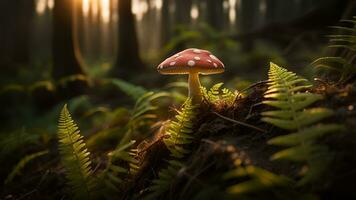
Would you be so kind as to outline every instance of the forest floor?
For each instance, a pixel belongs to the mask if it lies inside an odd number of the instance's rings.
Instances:
[[[277,174],[292,177],[297,180],[301,177],[301,170],[305,165],[284,161],[271,161],[271,156],[283,148],[267,144],[269,139],[286,133],[286,131],[260,121],[260,113],[272,108],[260,103],[264,99],[263,95],[267,88],[266,84],[256,84],[246,97],[238,98],[231,107],[222,102],[212,104],[206,103],[200,107],[198,116],[194,123],[193,133],[196,139],[191,147],[192,153],[185,160],[185,168],[181,170],[176,178],[172,187],[166,197],[173,199],[191,199],[197,196],[196,191],[204,187],[204,199],[214,199],[219,198],[219,190],[227,186],[230,182],[223,182],[217,178],[238,165],[245,166],[254,165]],[[345,199],[356,198],[353,182],[356,178],[356,172],[354,168],[356,161],[354,156],[356,152],[356,111],[352,105],[356,105],[356,89],[352,84],[339,88],[335,86],[320,83],[317,87],[311,89],[311,91],[325,95],[326,99],[317,103],[321,106],[336,110],[336,114],[325,122],[335,122],[345,124],[349,133],[338,133],[330,137],[325,142],[336,156],[332,162],[330,170],[325,177],[320,177],[317,183],[297,189],[291,189],[294,196],[288,199],[316,198],[315,194],[323,199]],[[167,166],[162,160],[169,159],[169,152],[159,136],[155,136],[152,141],[144,141],[145,145],[141,156],[140,161],[142,167],[126,192],[128,198],[140,193],[149,185],[151,180],[157,175],[159,171]],[[261,193],[243,197],[249,199],[281,199],[282,195],[268,190]]]

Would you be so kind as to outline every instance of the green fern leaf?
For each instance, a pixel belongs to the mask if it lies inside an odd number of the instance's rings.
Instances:
[[[279,136],[274,138],[268,141],[269,144],[277,145],[282,146],[289,146],[298,145],[311,141],[318,139],[327,134],[330,133],[343,130],[344,128],[343,126],[336,124],[318,124],[307,128],[305,128],[295,133],[287,134],[289,135]]]
[[[338,32],[338,34],[330,35],[328,36],[330,45],[327,47],[332,48],[339,48],[344,52],[338,56],[328,56],[320,58],[311,63],[311,66],[321,69],[331,70],[339,73],[340,77],[339,81],[341,82],[346,81],[356,73],[355,58],[354,53],[356,50],[356,37],[355,35],[356,31],[355,22],[354,18],[350,20],[340,20],[345,23],[341,26],[332,26],[333,29]]]
[[[158,175],[158,178],[152,181],[152,185],[148,188],[149,194],[145,196],[145,199],[156,199],[164,193],[169,190],[174,179],[177,175],[179,170],[185,165],[176,159],[182,158],[191,151],[185,147],[193,141],[194,137],[192,134],[193,121],[196,115],[195,110],[195,106],[193,106],[189,98],[183,105],[181,111],[178,111],[174,121],[171,121],[169,125],[166,133],[169,137],[163,140],[171,154],[174,159],[168,161],[168,167],[160,171]]]
[[[263,116],[261,120],[283,129],[289,130],[294,132],[283,136],[279,136],[271,139],[267,143],[275,145],[286,146],[287,148],[276,153],[272,156],[272,160],[282,159],[297,162],[307,163],[309,169],[298,184],[305,184],[319,177],[325,170],[330,159],[322,159],[317,155],[325,155],[330,152],[326,146],[318,143],[318,139],[328,134],[341,130],[342,126],[334,124],[324,125],[326,124],[316,124],[320,121],[332,115],[334,111],[324,108],[308,108],[310,105],[323,98],[321,95],[309,93],[305,90],[311,87],[305,79],[299,77],[294,73],[271,63],[269,74],[269,87],[264,96],[267,100],[263,101],[264,104],[277,108],[277,110],[267,111],[260,114]]]
[[[249,177],[249,180],[238,183],[227,188],[227,193],[233,195],[242,195],[250,193],[258,192],[258,191],[271,189],[275,187],[284,187],[288,186],[291,182],[288,178],[274,174],[270,172],[260,168],[253,166],[249,166],[245,167],[239,166],[239,167],[224,174],[224,179],[233,179],[243,177]]]
[[[61,156],[61,164],[65,167],[66,171],[66,176],[69,181],[69,183],[72,187],[74,192],[74,199],[90,199],[90,192],[93,187],[92,175],[91,162],[89,157],[90,153],[86,148],[83,139],[77,126],[72,119],[66,104],[62,110],[60,114],[58,125],[58,131],[59,149]]]
[[[301,92],[311,86],[307,84],[307,80],[299,77],[294,72],[289,72],[285,69],[279,67],[272,62],[270,65],[269,79],[270,81],[268,89],[265,94],[265,98],[270,100],[263,101],[263,103],[280,109],[282,110],[263,112],[262,115],[262,120],[284,129],[293,130],[299,129],[301,127],[312,124],[331,115],[333,111],[322,108],[318,108],[303,110],[303,109],[317,101],[323,98],[322,96],[316,94]]]
[[[208,90],[204,87],[201,87],[201,90],[202,94],[207,101],[211,103],[215,103],[219,101],[226,102],[226,103],[231,105],[234,101],[236,97],[237,93],[238,92],[233,92],[226,88],[222,88],[223,83],[218,83],[214,85]]]
[[[132,147],[135,143],[135,141],[132,141],[126,144],[120,145],[113,151],[108,154],[109,159],[108,163],[106,167],[101,173],[99,176],[100,180],[99,184],[101,184],[101,187],[107,189],[103,192],[105,193],[109,193],[109,191],[119,192],[119,186],[123,184],[124,182],[124,178],[128,176],[130,174],[132,174],[132,169],[131,169],[133,165],[137,166],[137,162],[133,157],[131,153],[128,149]],[[130,168],[130,169],[126,167],[121,166],[115,163],[116,160],[124,161],[129,164]]]
[[[168,191],[177,175],[180,169],[181,169],[185,166],[180,162],[175,160],[170,160],[168,163],[168,167],[160,171],[158,175],[158,178],[152,181],[152,186],[148,187],[149,194],[144,197],[145,200],[152,200],[156,199],[163,194]]]
[[[194,137],[191,135],[192,131],[191,129],[193,125],[192,121],[195,117],[195,106],[192,105],[190,99],[188,99],[184,104],[181,111],[180,110],[176,116],[176,120],[171,122],[170,123],[168,128],[167,133],[170,137],[166,139],[164,139],[164,142],[171,153],[173,157],[180,158],[181,158],[186,154],[190,151],[186,149],[181,145],[185,145],[191,143]]]
[[[130,83],[120,79],[111,79],[110,81],[113,85],[117,87],[135,100],[139,99],[141,97],[146,93],[148,92],[146,89],[140,86],[134,85]]]

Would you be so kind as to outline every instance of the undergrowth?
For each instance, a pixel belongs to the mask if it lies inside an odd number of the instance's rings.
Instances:
[[[272,63],[270,65],[268,89],[263,96],[267,99],[263,103],[278,109],[277,110],[267,111],[262,113],[262,120],[281,128],[293,132],[286,135],[276,137],[268,141],[269,144],[284,146],[289,148],[276,153],[272,156],[272,160],[283,159],[299,162],[307,162],[307,168],[300,172],[305,176],[300,180],[299,184],[304,184],[312,181],[318,178],[326,171],[328,164],[332,158],[332,153],[329,152],[327,146],[318,143],[318,139],[328,134],[342,130],[342,126],[337,124],[322,124],[318,122],[325,118],[329,117],[334,113],[330,109],[319,107],[309,108],[310,105],[323,98],[321,95],[311,93],[306,90],[313,86],[308,84],[307,80],[299,77],[294,73],[290,72]]]
[[[134,104],[113,108],[102,104],[96,106],[87,98],[75,99],[69,102],[73,107],[74,116],[84,110],[81,121],[92,120],[94,125],[88,128],[81,134],[66,105],[61,110],[58,125],[57,140],[53,140],[49,134],[28,134],[25,129],[12,133],[1,141],[1,158],[9,158],[12,152],[24,146],[35,146],[29,151],[20,152],[22,159],[18,159],[5,176],[4,187],[10,191],[16,181],[20,180],[21,174],[28,174],[27,168],[31,169],[29,163],[41,161],[41,171],[47,170],[44,176],[21,180],[25,188],[36,180],[40,183],[32,191],[41,191],[41,186],[54,184],[56,197],[61,198],[88,199],[195,199],[329,199],[331,181],[347,176],[354,177],[354,166],[350,167],[351,163],[356,163],[354,156],[348,154],[342,144],[347,144],[350,149],[355,141],[347,141],[355,130],[349,129],[350,135],[345,134],[345,126],[352,126],[352,122],[346,120],[344,124],[336,116],[346,116],[353,119],[350,113],[354,109],[353,88],[341,90],[336,98],[324,95],[328,91],[312,85],[309,81],[286,69],[270,63],[268,80],[255,84],[243,91],[224,88],[222,83],[217,83],[209,89],[202,87],[203,103],[194,106],[188,98],[179,109],[174,109],[177,113],[173,119],[164,121],[163,118],[170,118],[167,107],[161,106],[176,104],[173,95],[184,97],[171,92],[151,91],[118,79],[110,79],[103,81],[120,90],[132,99]],[[336,69],[341,72],[338,88],[344,84],[351,84],[354,75],[355,49],[354,45],[355,18],[344,21],[353,27],[333,27],[348,34],[331,35],[331,48],[344,49],[339,56],[322,58],[312,64]],[[355,197],[354,191],[335,188],[336,193],[345,196]],[[340,109],[328,101],[342,97],[346,103],[337,102]],[[36,158],[50,154],[50,162],[46,162]],[[42,148],[50,144],[58,144],[58,149]],[[333,180],[325,181],[331,173],[335,173]],[[342,165],[341,169],[333,167],[338,164]],[[60,185],[65,181],[69,187]],[[333,61],[339,65],[331,67]],[[85,104],[84,109],[77,104]],[[59,151],[60,162],[56,155]],[[48,169],[57,172],[51,174]],[[45,145],[40,146],[42,140]]]

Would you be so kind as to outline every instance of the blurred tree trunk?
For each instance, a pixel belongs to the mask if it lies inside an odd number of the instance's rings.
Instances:
[[[278,2],[278,0],[266,0],[266,22],[268,23],[272,23],[276,21],[277,10],[276,9]]]
[[[133,14],[131,10],[132,6],[131,0],[118,0],[118,13],[119,17],[118,24],[118,46],[116,62],[112,72],[114,76],[119,77],[125,79],[129,79],[131,75],[144,71],[143,63],[140,57],[139,52],[139,47],[135,25],[135,19]],[[149,39],[149,34],[146,38]]]
[[[192,4],[192,0],[183,0],[185,1],[179,0],[175,0],[175,23],[178,24],[185,25],[189,25],[191,17],[190,16],[190,12]]]
[[[55,0],[55,4],[53,12],[53,37],[52,41],[53,67],[52,74],[54,79],[58,80],[67,76],[79,74],[84,74],[82,67],[77,59],[76,52],[79,49],[75,49],[74,41],[76,39],[73,37],[74,33],[73,25],[74,1],[72,0]]]
[[[161,45],[162,47],[167,44],[170,39],[171,35],[170,16],[169,10],[171,1],[169,0],[164,0],[162,4],[161,13]]]
[[[259,10],[259,6],[260,0],[241,0],[240,7],[240,11],[238,16],[239,24],[239,31],[242,33],[247,33],[252,31],[257,27],[260,13]],[[253,41],[249,40],[248,40],[242,42],[243,48],[247,51],[252,50],[253,46]]]
[[[0,43],[1,41],[0,50],[0,57],[1,61],[0,65],[4,67],[3,69],[7,71],[14,71],[13,65],[19,64],[24,65],[29,64],[30,59],[29,50],[30,52],[29,45],[30,45],[31,33],[32,21],[34,13],[34,0],[19,0],[15,1],[11,0],[2,0],[0,3],[0,7],[3,8],[1,12],[0,23]]]
[[[80,58],[79,54],[78,43],[77,38],[75,38],[74,19],[75,0],[55,0],[55,5],[53,11],[53,28],[52,47],[53,65],[52,72],[52,76],[59,84],[57,87],[59,93],[61,97],[67,98],[82,94],[84,90],[87,86],[87,82],[82,75],[85,75],[84,71],[82,67]],[[74,79],[68,77],[71,76],[75,76]]]
[[[223,20],[223,0],[207,0],[207,21],[210,26],[215,29],[220,31],[224,27]]]
[[[240,21],[240,31],[243,32],[248,32],[253,30],[258,24],[258,17],[260,13],[259,12],[259,6],[260,0],[241,0],[240,9],[239,19]]]

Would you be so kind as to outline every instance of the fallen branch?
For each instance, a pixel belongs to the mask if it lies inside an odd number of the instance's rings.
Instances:
[[[247,127],[257,130],[264,133],[266,133],[268,132],[264,130],[255,126],[251,125],[250,124],[235,120],[224,116],[216,112],[211,112],[213,113],[219,117],[226,120],[234,123],[237,124]]]

